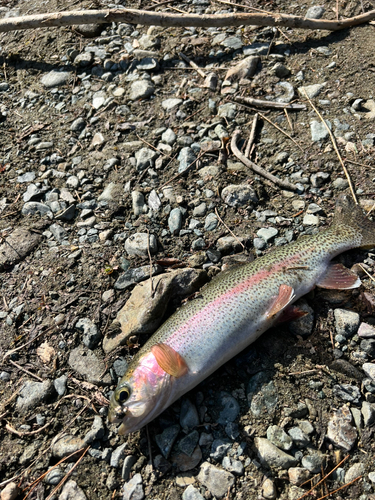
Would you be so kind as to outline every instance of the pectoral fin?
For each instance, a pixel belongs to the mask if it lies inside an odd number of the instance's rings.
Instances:
[[[297,306],[295,305],[290,305],[284,310],[278,319],[278,323],[288,322],[291,321],[296,320],[309,314],[308,312],[303,310]]]
[[[323,275],[316,285],[321,288],[328,289],[351,289],[359,287],[361,285],[361,281],[357,275],[352,271],[346,268],[342,264],[336,263],[330,265],[327,270],[324,276]]]
[[[176,351],[171,347],[164,343],[159,343],[154,345],[151,349],[152,354],[154,355],[156,360],[158,364],[165,372],[174,377],[178,378],[186,374],[188,370],[188,367],[183,357]]]
[[[281,311],[292,301],[295,296],[294,293],[294,289],[288,285],[282,284],[279,289],[279,294],[275,298],[270,306],[269,310],[267,312],[267,318],[271,318]]]

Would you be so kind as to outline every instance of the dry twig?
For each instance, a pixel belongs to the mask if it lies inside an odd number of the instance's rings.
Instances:
[[[259,107],[269,109],[277,109],[295,111],[301,111],[306,110],[306,106],[302,104],[288,103],[283,103],[277,102],[258,99],[250,97],[234,96],[233,100],[241,104],[241,103],[246,104],[250,106]]]
[[[140,24],[145,26],[182,27],[205,27],[264,26],[285,27],[303,29],[336,31],[363,24],[375,19],[375,10],[356,16],[342,20],[312,19],[279,13],[250,13],[200,14],[182,13],[182,15],[165,12],[151,12],[146,10],[126,9],[106,9],[102,10],[67,11],[6,18],[2,18],[0,22],[0,32],[11,32],[9,31],[52,27],[69,26],[84,24],[102,24],[123,22],[136,25]]]
[[[195,69],[202,78],[206,78],[207,75],[204,72],[201,68],[199,68],[197,64],[184,54],[181,52],[178,53],[178,54],[180,58],[181,58],[186,62],[193,68]]]
[[[249,158],[250,156],[250,151],[252,146],[254,142],[255,135],[258,118],[258,113],[255,113],[253,120],[252,126],[247,145],[246,146],[245,153],[245,157]]]
[[[219,214],[216,207],[215,208],[215,213],[219,220],[223,225],[230,233],[240,245],[245,253],[246,253],[246,249],[244,245],[239,239],[231,230],[225,223]]]
[[[241,133],[242,132],[238,129],[234,132],[231,143],[231,148],[234,155],[246,166],[251,169],[255,172],[264,177],[276,185],[282,188],[294,191],[298,190],[297,186],[288,182],[289,181],[284,181],[270,173],[247,158],[241,153],[237,146],[237,141]]]

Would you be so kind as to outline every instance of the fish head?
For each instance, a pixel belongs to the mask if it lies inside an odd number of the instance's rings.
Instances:
[[[140,358],[134,367],[130,366],[128,370],[119,383],[111,398],[108,415],[108,419],[110,423],[121,423],[119,430],[119,434],[125,435],[138,430],[149,422],[163,411],[170,403],[174,382],[173,378],[160,367],[151,352]]]

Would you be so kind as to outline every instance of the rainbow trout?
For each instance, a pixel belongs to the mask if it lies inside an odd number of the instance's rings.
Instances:
[[[119,434],[127,434],[138,430],[157,416],[176,400],[257,339],[261,334],[283,318],[293,316],[297,311],[290,312],[292,303],[317,286],[330,289],[352,289],[361,285],[358,276],[338,263],[331,263],[331,259],[344,251],[358,247],[371,248],[375,246],[375,223],[367,219],[360,208],[346,196],[341,196],[337,202],[334,220],[331,227],[313,236],[302,237],[295,242],[279,248],[252,262],[222,273],[213,279],[211,283],[203,288],[199,296],[176,311],[153,335],[133,359],[111,398],[108,418],[111,423],[121,423]]]

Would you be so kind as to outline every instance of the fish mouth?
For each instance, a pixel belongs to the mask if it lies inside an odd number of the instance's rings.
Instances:
[[[128,408],[126,407],[120,407],[120,406],[116,408],[109,408],[108,417],[107,416],[109,423],[113,424],[120,423],[126,416],[128,412]]]

